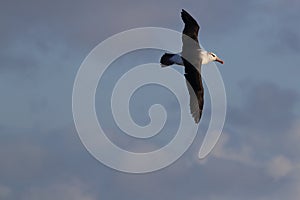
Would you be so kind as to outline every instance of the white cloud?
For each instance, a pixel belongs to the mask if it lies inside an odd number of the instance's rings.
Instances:
[[[278,180],[289,175],[293,170],[297,169],[300,165],[291,161],[287,156],[279,155],[274,155],[271,159],[267,161],[263,161],[255,158],[253,150],[254,144],[248,144],[249,146],[245,145],[239,148],[232,147],[228,144],[230,140],[229,134],[223,133],[218,143],[212,152],[211,156],[215,157],[215,158],[227,160],[236,162],[252,167],[261,168],[265,169],[266,173],[270,176],[276,180]],[[295,137],[299,137],[298,129],[293,129],[292,133],[293,133]]]
[[[230,139],[230,138],[228,133],[223,133],[221,136],[219,141],[213,150],[211,155],[216,158],[220,158],[223,159],[238,162],[247,165],[252,166],[256,166],[257,164],[255,160],[255,159],[252,158],[252,154],[253,150],[250,146],[243,145],[240,149],[236,149],[232,147],[229,147],[228,143]]]
[[[290,173],[293,169],[294,167],[290,160],[286,157],[282,155],[278,155],[280,156],[275,156],[267,165],[267,171],[273,178],[277,180],[284,177]]]

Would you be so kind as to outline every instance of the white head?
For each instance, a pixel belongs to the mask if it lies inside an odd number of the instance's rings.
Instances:
[[[209,59],[211,62],[214,61],[218,62],[222,64],[224,64],[224,61],[220,59],[217,55],[211,52],[208,52],[209,58]]]

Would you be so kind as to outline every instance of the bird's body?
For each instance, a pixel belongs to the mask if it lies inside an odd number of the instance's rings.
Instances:
[[[179,65],[184,66],[183,62],[182,55],[181,53],[175,54],[165,53],[162,57],[166,56],[169,57],[165,59],[161,59],[161,66],[164,67],[171,66],[169,65],[175,64]],[[198,58],[195,58],[201,62],[201,65],[207,64],[213,61],[214,61],[212,56],[211,56],[210,52],[208,52],[203,49],[198,49]],[[163,60],[169,60],[165,62]]]
[[[190,110],[195,122],[198,123],[200,120],[202,114],[203,104],[204,103],[203,99],[204,91],[201,76],[201,67],[203,64],[207,64],[213,61],[219,62],[223,64],[223,61],[217,57],[214,53],[206,51],[200,47],[198,40],[198,33],[200,28],[195,19],[188,13],[183,9],[180,16],[185,24],[182,36],[182,42],[183,44],[181,53],[175,54],[170,53],[166,53],[161,57],[160,62],[162,67],[169,66],[175,64],[179,65],[183,65],[185,69],[185,76],[190,96]]]

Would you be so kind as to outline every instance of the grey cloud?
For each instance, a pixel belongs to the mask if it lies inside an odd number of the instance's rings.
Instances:
[[[230,134],[230,138],[232,138],[228,145],[234,148],[237,152],[241,152],[243,147],[250,148],[251,158],[256,158],[257,162],[265,163],[274,159],[273,156],[278,156],[283,155],[292,160],[298,160],[295,156],[295,151],[299,151],[297,145],[294,145],[291,139],[292,135],[291,132],[299,116],[295,115],[294,111],[298,103],[299,95],[296,91],[289,89],[284,89],[274,84],[264,82],[266,83],[255,84],[245,90],[246,86],[243,86],[244,93],[243,104],[241,108],[235,107],[229,109],[227,130]],[[248,155],[241,155],[245,158]]]
[[[234,107],[235,111],[231,109],[227,116],[229,120],[226,124],[224,132],[217,146],[212,153],[202,165],[211,165],[209,164],[222,162],[222,169],[227,170],[231,169],[235,172],[228,171],[225,174],[233,177],[222,178],[222,180],[230,180],[230,184],[233,184],[235,179],[244,183],[247,187],[237,186],[239,192],[231,191],[229,197],[215,193],[216,197],[223,196],[230,199],[240,199],[239,195],[244,195],[243,199],[274,199],[280,199],[284,198],[293,200],[297,198],[297,193],[295,189],[290,189],[299,186],[299,181],[292,181],[299,175],[295,174],[298,171],[300,164],[298,157],[295,153],[300,151],[296,144],[299,140],[298,136],[299,130],[297,124],[300,117],[293,114],[294,109],[298,102],[298,93],[293,90],[281,88],[274,84],[263,82],[249,85],[242,83],[243,95],[245,99],[241,100],[246,104],[241,107]],[[284,119],[277,121],[277,115],[284,116]],[[286,105],[283,110],[275,108],[282,105]],[[236,165],[236,168],[230,167],[226,167],[226,164],[232,165]],[[250,120],[252,116],[256,120]],[[235,187],[231,186],[227,191]]]
[[[74,179],[76,180],[70,180],[62,182],[56,183],[51,184],[47,186],[38,186],[32,187],[26,191],[22,195],[20,198],[22,200],[41,200],[39,199],[51,200],[55,199],[66,200],[72,199],[73,200],[95,200],[97,199],[93,193],[92,195],[90,190],[89,189],[82,181]]]
[[[272,83],[249,83],[236,92],[244,92],[244,99],[235,99],[231,102],[225,129],[229,139],[222,147],[218,155],[214,154],[201,164],[196,157],[202,135],[200,130],[198,139],[184,156],[168,168],[153,173],[138,175],[125,174],[111,170],[92,158],[80,142],[72,122],[71,103],[72,84],[78,67],[86,54],[99,42],[114,34],[127,29],[142,26],[160,26],[182,30],[179,12],[181,8],[186,8],[198,19],[202,27],[201,36],[210,33],[211,38],[217,40],[216,35],[224,38],[230,37],[230,33],[242,30],[248,33],[248,18],[257,14],[257,2],[228,1],[178,2],[171,1],[161,2],[156,1],[142,2],[137,0],[124,3],[113,1],[109,3],[101,1],[86,2],[64,1],[56,2],[29,1],[23,2],[9,1],[1,6],[1,66],[7,66],[4,72],[2,67],[1,80],[2,104],[0,152],[0,197],[4,196],[9,199],[43,199],[47,198],[68,199],[149,199],[238,199],[284,199],[295,200],[298,193],[294,190],[300,184],[293,179],[294,171],[289,169],[290,165],[294,166],[298,161],[298,139],[293,139],[289,132],[297,117],[294,111],[299,99],[298,93]],[[292,30],[290,35],[282,33],[297,52],[297,43],[292,44],[291,40],[298,39]],[[286,164],[269,170],[266,166],[279,161]],[[254,49],[245,50],[248,46],[238,50],[248,57]],[[241,59],[235,57],[237,53],[233,52],[227,59]],[[264,59],[264,55],[260,55],[257,60]],[[234,106],[242,102],[241,108]],[[227,79],[237,76],[231,74]],[[242,34],[241,39],[248,38]],[[276,182],[273,177],[279,177]],[[228,52],[232,48],[228,45]],[[253,66],[256,71],[258,66]]]
[[[298,53],[300,49],[299,46],[300,41],[299,34],[299,30],[297,26],[294,25],[298,23],[300,16],[298,10],[299,5],[300,7],[299,1],[290,0],[288,1],[278,0],[280,1],[267,1],[258,3],[261,6],[257,6],[258,15],[260,16],[256,22],[257,23],[261,23],[261,31],[258,37],[261,38],[263,37],[265,41],[265,47],[267,43],[268,45],[267,51],[272,54],[276,55],[276,56],[284,54],[294,54]]]
[[[282,30],[279,34],[280,45],[281,49],[282,47],[286,48],[292,53],[299,53],[300,51],[300,32],[299,30],[287,29],[286,30]]]
[[[293,111],[297,104],[299,99],[299,95],[296,91],[289,89],[284,89],[277,85],[272,83],[265,82],[265,83],[256,84],[252,85],[248,89],[246,93],[242,91],[244,103],[244,109],[239,111],[233,108],[233,118],[231,119],[237,120],[240,124],[234,124],[238,126],[241,125],[243,126],[254,127],[261,130],[275,131],[278,132],[283,131],[290,127],[292,122],[295,117]],[[245,84],[241,84],[242,89],[247,89],[247,83]]]
[[[4,200],[6,200],[10,198],[12,193],[11,188],[8,187],[4,185],[0,185],[0,198]]]
[[[203,1],[200,7],[196,1],[189,4],[174,2],[166,2],[156,1],[148,2],[132,1],[125,3],[114,1],[110,3],[103,1],[81,3],[67,0],[59,2],[59,6],[54,6],[55,2],[42,2],[32,0],[21,5],[13,1],[8,2],[2,7],[5,18],[2,18],[5,32],[1,32],[6,41],[21,36],[25,33],[35,31],[37,28],[48,32],[62,38],[70,47],[77,48],[90,48],[100,41],[114,33],[126,30],[130,28],[145,26],[160,26],[182,30],[182,23],[180,19],[180,12],[181,8],[185,8],[191,11],[204,27],[208,31],[214,30],[223,31],[235,26],[251,11],[251,4],[234,0],[225,2],[221,1]],[[36,37],[43,37],[43,32],[40,32],[41,35]]]
[[[74,198],[82,198],[92,199],[96,198],[115,199],[130,199],[134,198],[153,199],[182,199],[188,197],[198,199],[213,199],[221,196],[225,199],[258,199],[263,197],[266,199],[272,199],[275,191],[281,191],[283,197],[288,197],[286,186],[292,183],[285,183],[286,179],[281,180],[274,182],[268,171],[263,168],[251,165],[246,162],[240,162],[236,160],[228,160],[227,157],[216,157],[212,154],[204,164],[197,164],[195,152],[199,145],[197,141],[188,152],[180,159],[171,166],[165,169],[152,173],[139,175],[125,174],[109,169],[91,157],[80,142],[73,127],[59,130],[47,134],[43,133],[38,134],[34,133],[16,137],[12,139],[9,135],[5,136],[13,140],[1,140],[5,143],[11,143],[17,138],[21,141],[15,145],[20,147],[26,137],[26,146],[37,146],[42,149],[42,166],[33,164],[41,161],[41,156],[34,157],[32,153],[21,148],[18,150],[19,154],[10,154],[20,162],[15,163],[15,170],[21,163],[21,158],[27,158],[35,167],[26,168],[24,169],[30,178],[31,182],[26,182],[27,178],[20,178],[13,168],[6,170],[8,182],[13,182],[17,179],[19,183],[28,183],[22,186],[22,192],[13,190],[13,196],[20,196],[25,200],[45,197],[46,198],[55,197],[63,199]],[[236,154],[240,153],[240,146],[249,145],[257,153],[262,150],[269,155],[265,159],[271,159],[278,153],[272,149],[263,149],[253,140],[249,140],[245,141],[245,138],[250,137],[261,139],[265,136],[255,131],[248,130],[237,134],[246,136],[237,141],[240,145],[231,145],[232,141],[236,141],[238,137],[234,132],[228,132],[231,134],[228,142],[224,147],[224,153],[230,144],[230,147]],[[260,159],[254,154],[254,162],[260,162]],[[252,101],[256,102],[255,96],[253,99],[249,99],[249,106]],[[247,93],[251,93],[253,89],[249,89]],[[75,177],[75,182],[73,181],[72,177]],[[78,185],[76,179],[80,180]],[[0,156],[6,161],[4,156]],[[247,159],[243,153],[244,159]],[[276,144],[274,140],[272,144]],[[16,147],[9,147],[13,149]]]

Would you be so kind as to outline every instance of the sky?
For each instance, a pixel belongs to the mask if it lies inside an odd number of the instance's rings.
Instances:
[[[39,1],[35,0],[21,1],[1,1],[0,12],[0,90],[1,94],[0,117],[0,200],[50,200],[54,199],[69,200],[163,199],[214,200],[297,200],[300,195],[300,106],[299,102],[300,46],[300,0],[266,0],[242,1],[234,0],[156,1],[129,0],[125,1]],[[198,161],[197,155],[210,114],[209,95],[205,96],[205,109],[196,140],[184,155],[172,165],[161,170],[145,174],[131,174],[119,172],[109,168],[99,162],[90,155],[81,142],[76,131],[72,115],[72,91],[76,73],[84,59],[96,45],[113,35],[132,28],[145,27],[162,27],[180,31],[184,28],[180,18],[180,12],[183,7],[197,19],[201,27],[199,36],[202,45],[208,50],[213,51],[225,61],[225,65],[218,65],[226,90],[228,107],[224,129],[218,144],[207,158]],[[113,64],[98,87],[96,96],[98,116],[109,133],[108,137],[123,148],[140,151],[145,151],[164,144],[172,138],[172,134],[177,127],[178,112],[176,99],[165,89],[155,86],[146,86],[135,93],[130,106],[133,118],[138,124],[145,125],[149,122],[147,111],[152,104],[160,101],[173,116],[167,123],[162,137],[148,142],[132,141],[130,137],[123,136],[115,124],[107,107],[108,95],[113,86],[114,80],[124,72],[139,64],[158,61],[163,51],[146,50],[125,54]]]

